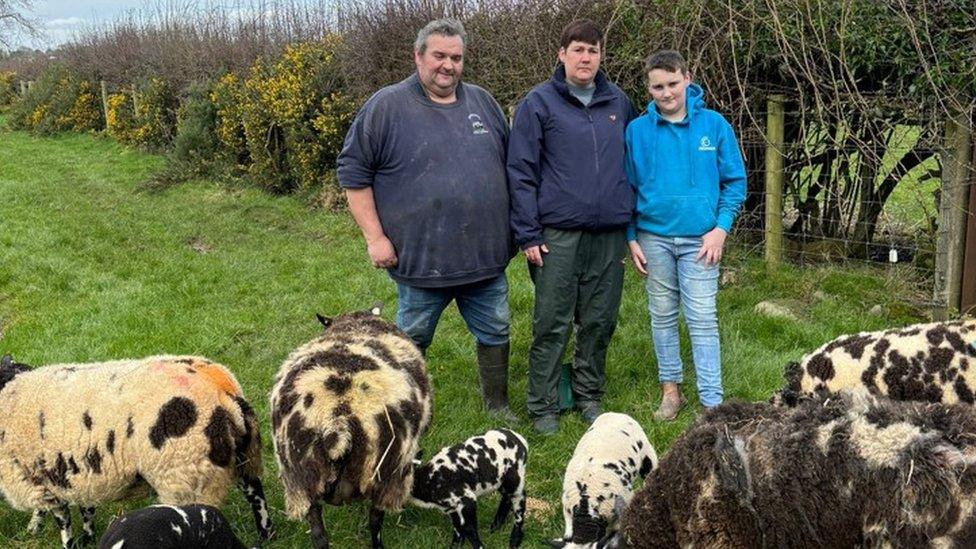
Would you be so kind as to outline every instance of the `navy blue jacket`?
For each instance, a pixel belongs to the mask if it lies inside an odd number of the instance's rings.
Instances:
[[[625,228],[633,215],[635,195],[624,170],[624,135],[626,126],[637,114],[630,99],[599,70],[595,79],[596,89],[589,105],[585,106],[571,94],[566,84],[564,67],[560,64],[551,79],[533,88],[522,101],[516,111],[508,144],[507,171],[511,205],[511,223],[517,245],[523,249],[543,243],[542,227],[570,230],[602,231]]]

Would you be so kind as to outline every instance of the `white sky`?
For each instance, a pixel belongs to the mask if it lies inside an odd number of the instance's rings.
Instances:
[[[76,33],[84,28],[109,22],[133,10],[137,10],[146,6],[146,0],[34,0],[32,10],[26,14],[37,21],[42,36],[36,39],[24,36],[15,37],[13,41],[13,49],[23,46],[41,49],[54,47],[68,40]]]

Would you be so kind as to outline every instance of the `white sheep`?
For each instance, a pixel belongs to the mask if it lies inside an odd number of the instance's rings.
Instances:
[[[51,511],[60,526],[63,546],[73,544],[69,505],[81,507],[85,525],[83,543],[94,538],[92,522],[96,505],[154,492],[164,504],[202,503],[219,506],[235,479],[239,479],[262,536],[269,536],[270,524],[260,478],[262,470],[260,436],[256,418],[235,378],[225,367],[198,356],[157,356],[147,358],[84,364],[60,364],[31,369],[6,359],[0,362],[0,492],[9,504],[20,511]]]
[[[437,509],[450,516],[454,530],[453,547],[466,539],[474,549],[484,548],[478,535],[477,516],[477,499],[484,494],[498,490],[502,495],[491,527],[492,531],[499,528],[510,512],[514,510],[514,524],[509,539],[509,547],[518,547],[522,542],[526,499],[525,494],[526,468],[528,456],[528,444],[521,435],[508,429],[492,430],[441,450],[426,464],[418,465],[415,471],[411,501],[421,507]]]
[[[378,316],[379,309],[373,311],[344,314],[332,320],[319,317],[325,328],[324,334],[295,350],[283,363],[276,377],[271,396],[271,407],[274,447],[284,488],[286,512],[291,519],[306,518],[310,525],[313,546],[317,549],[328,547],[328,536],[322,521],[322,501],[336,506],[363,498],[370,502],[370,530],[373,548],[383,547],[380,535],[384,513],[399,511],[410,492],[413,476],[412,461],[417,451],[419,438],[426,429],[431,417],[431,389],[424,360],[419,350],[403,332]]]
[[[639,477],[643,478],[657,467],[657,455],[641,426],[629,415],[618,413],[604,413],[598,417],[578,442],[564,476],[562,502],[565,527],[563,538],[549,542],[555,548],[575,548],[590,547],[611,536],[620,516],[632,497],[634,481]]]

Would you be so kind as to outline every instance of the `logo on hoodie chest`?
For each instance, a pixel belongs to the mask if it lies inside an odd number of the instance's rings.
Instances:
[[[481,135],[489,133],[485,127],[481,119],[480,115],[473,113],[468,115],[469,122],[470,120],[473,135]]]
[[[698,150],[701,151],[715,151],[716,147],[712,144],[708,136],[701,136],[700,142]]]

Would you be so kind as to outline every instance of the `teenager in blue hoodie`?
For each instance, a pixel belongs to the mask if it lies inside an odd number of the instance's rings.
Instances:
[[[637,195],[636,209],[628,234],[630,252],[637,270],[645,276],[653,339],[663,396],[654,418],[660,421],[672,421],[686,402],[679,388],[683,378],[677,323],[679,306],[683,309],[691,340],[700,402],[705,408],[721,404],[723,396],[716,304],[719,270],[724,243],[746,194],[746,176],[743,159],[732,127],[720,114],[706,108],[701,87],[692,83],[686,62],[678,52],[664,49],[649,56],[645,66],[652,101],[646,114],[633,121],[626,130],[626,170]]]

